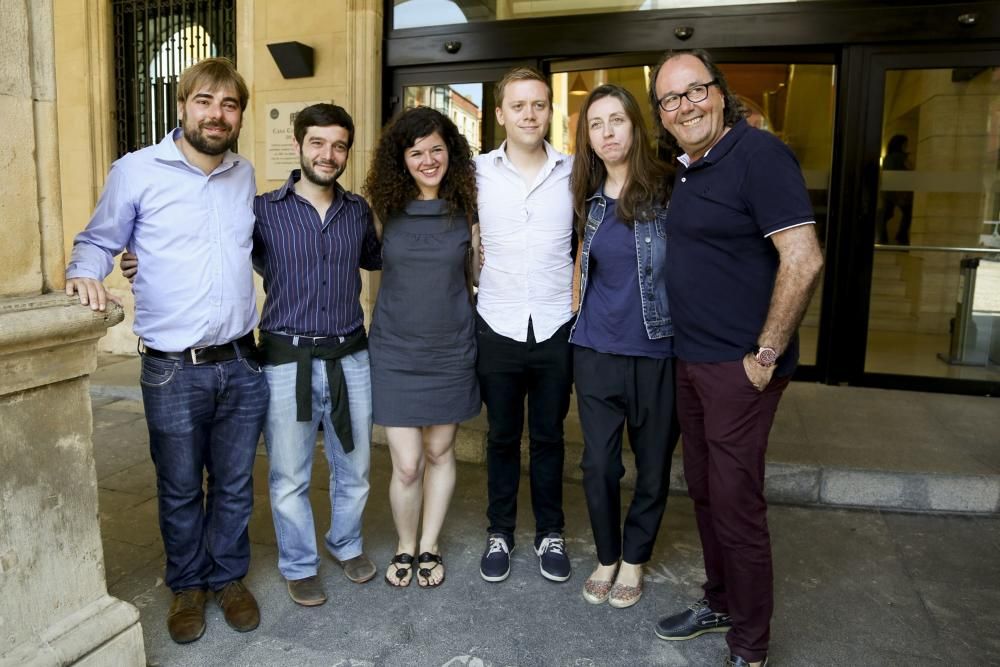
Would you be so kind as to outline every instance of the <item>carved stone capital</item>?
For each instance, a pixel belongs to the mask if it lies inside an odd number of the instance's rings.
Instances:
[[[96,369],[96,341],[111,327],[123,320],[125,314],[119,305],[109,304],[107,312],[94,311],[80,304],[78,298],[54,293],[44,295],[0,300],[0,396],[89,374]]]

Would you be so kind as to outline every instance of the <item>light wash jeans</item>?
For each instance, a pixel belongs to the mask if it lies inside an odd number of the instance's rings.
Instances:
[[[362,553],[361,525],[363,512],[369,492],[369,473],[372,418],[370,369],[368,351],[362,350],[339,359],[347,383],[354,449],[350,454],[345,453],[334,429],[325,362],[314,358],[312,365],[312,422],[296,422],[296,363],[262,366],[270,388],[270,400],[264,431],[270,467],[269,478],[270,498],[279,554],[279,570],[286,579],[299,579],[317,574],[319,561],[309,492],[313,458],[320,421],[324,424],[324,448],[330,468],[329,492],[331,505],[331,525],[325,536],[326,547],[337,560],[348,560]]]

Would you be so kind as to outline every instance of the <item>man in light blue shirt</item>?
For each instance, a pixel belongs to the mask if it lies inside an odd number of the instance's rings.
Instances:
[[[152,458],[156,468],[160,526],[167,560],[165,580],[175,595],[168,616],[169,635],[180,644],[196,640],[204,633],[206,590],[212,589],[229,625],[239,631],[253,630],[260,623],[257,602],[241,581],[248,571],[250,551],[247,528],[253,504],[252,467],[268,401],[268,387],[256,360],[253,333],[257,318],[251,261],[255,183],[252,165],[230,150],[238,137],[249,94],[245,82],[228,60],[212,57],[184,71],[178,84],[178,114],[181,124],[158,144],[126,155],[114,163],[92,220],[76,238],[67,274],[66,294],[79,293],[81,303],[103,311],[109,298],[101,282],[113,268],[113,257],[128,246],[144,265],[134,284],[136,308],[134,332],[141,338],[141,383]],[[208,474],[207,495],[202,492],[204,471]]]

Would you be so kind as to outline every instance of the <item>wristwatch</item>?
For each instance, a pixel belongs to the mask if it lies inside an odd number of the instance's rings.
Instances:
[[[770,367],[775,364],[778,356],[776,350],[770,347],[762,347],[755,345],[752,350],[752,353],[757,363],[763,367]]]

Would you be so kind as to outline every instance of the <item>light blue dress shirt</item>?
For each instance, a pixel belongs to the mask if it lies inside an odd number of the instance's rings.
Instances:
[[[166,136],[160,143],[123,156],[113,164],[103,192],[87,228],[76,237],[66,277],[104,279],[114,268],[114,257],[126,247],[138,255],[140,268],[133,285],[136,307],[134,331],[150,348],[174,352],[193,347],[221,344],[241,337],[256,326],[258,319],[251,261],[255,186],[253,167],[245,158],[227,151],[222,162],[209,176],[186,160],[175,141],[180,135],[179,127]]]

